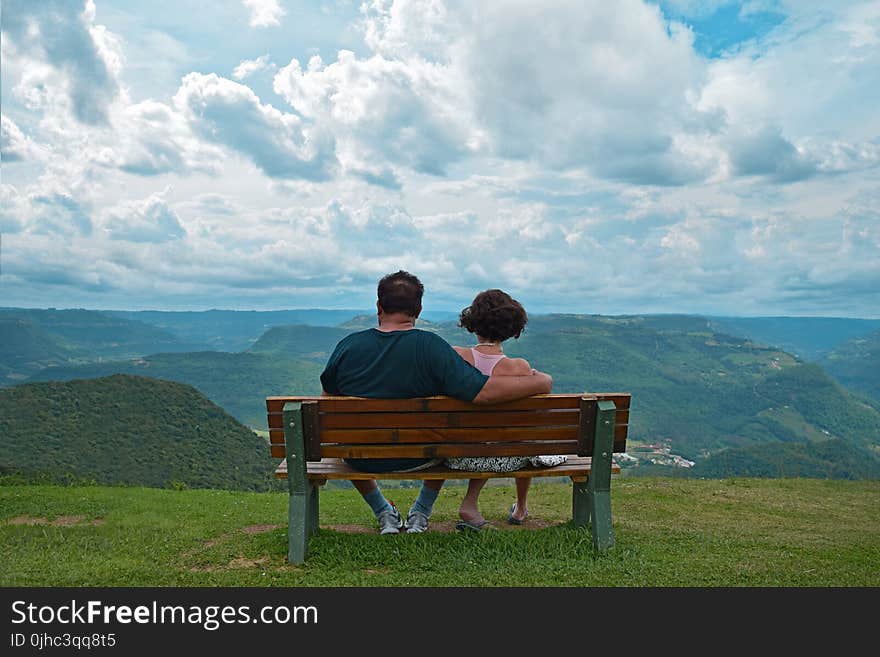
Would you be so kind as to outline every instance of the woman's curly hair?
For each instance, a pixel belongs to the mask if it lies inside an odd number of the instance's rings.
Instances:
[[[477,294],[470,306],[461,311],[459,319],[459,325],[471,333],[494,342],[499,342],[512,338],[519,338],[528,321],[527,313],[520,303],[501,290],[497,289],[490,289]]]

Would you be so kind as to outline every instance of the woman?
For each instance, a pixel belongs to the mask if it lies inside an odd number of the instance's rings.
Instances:
[[[533,371],[529,363],[521,358],[509,358],[503,353],[502,343],[510,338],[519,338],[528,320],[527,313],[521,304],[499,289],[490,289],[478,294],[470,305],[461,312],[459,325],[475,335],[478,343],[473,347],[454,347],[457,353],[465,360],[486,375],[505,376],[527,375]],[[447,466],[454,469],[484,472],[514,472],[530,465],[542,467],[556,465],[565,461],[565,456],[540,456],[536,457],[477,457],[451,458],[446,460]],[[455,525],[458,530],[481,530],[487,523],[480,513],[477,504],[479,495],[487,479],[471,479],[459,511],[460,521]],[[527,497],[532,477],[516,477],[517,500],[511,507],[508,518],[508,523],[520,525],[528,515]]]

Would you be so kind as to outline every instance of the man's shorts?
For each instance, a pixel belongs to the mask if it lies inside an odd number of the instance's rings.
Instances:
[[[442,462],[443,458],[397,458],[375,459],[365,459],[349,458],[344,461],[355,469],[364,472],[410,472],[422,470]]]

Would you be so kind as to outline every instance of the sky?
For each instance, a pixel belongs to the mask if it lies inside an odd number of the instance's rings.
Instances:
[[[533,312],[604,314],[690,313],[711,315],[880,317],[880,1],[754,0],[591,1],[341,0],[2,0],[0,70],[0,306],[166,310],[324,308],[370,308],[380,276],[403,268],[422,278],[427,310],[459,310],[484,288],[503,288]]]

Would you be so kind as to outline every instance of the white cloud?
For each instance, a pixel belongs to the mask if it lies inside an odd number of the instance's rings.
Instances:
[[[337,156],[346,169],[367,173],[380,180],[389,176],[386,163],[410,168],[420,172],[442,175],[450,164],[465,157],[471,150],[469,143],[476,137],[461,109],[461,99],[443,70],[424,62],[404,62],[388,60],[379,55],[361,61],[351,51],[340,51],[337,61],[325,66],[320,57],[313,57],[304,71],[295,58],[275,76],[274,88],[299,114],[332,132],[337,140]]]
[[[738,54],[710,63],[706,83],[701,92],[698,105],[702,110],[722,112],[727,119],[721,142],[739,164],[737,171],[747,175],[760,171],[774,180],[787,181],[816,173],[838,173],[877,166],[877,138],[880,133],[880,115],[874,109],[880,102],[880,50],[872,45],[880,32],[880,9],[876,3],[856,3],[852,6],[823,4],[819,10],[806,4],[793,3],[787,8],[791,13],[784,27],[776,30],[765,40],[751,45]]]
[[[90,208],[67,193],[56,191],[55,192],[30,194],[28,199],[30,215],[27,219],[27,230],[32,233],[39,234],[64,236],[69,239],[91,235],[93,226]]]
[[[477,213],[412,214],[403,204],[336,198],[321,206],[275,205],[256,211],[215,193],[186,203],[172,202],[169,191],[121,203],[99,213],[93,233],[31,231],[28,247],[12,246],[18,254],[27,253],[30,263],[15,257],[6,270],[29,286],[90,285],[96,290],[125,289],[130,294],[160,294],[169,299],[195,297],[251,299],[249,307],[273,298],[308,299],[321,305],[350,305],[356,296],[369,293],[379,276],[403,266],[420,275],[429,287],[430,307],[458,307],[478,290],[490,286],[508,289],[535,311],[618,312],[710,312],[736,308],[737,312],[768,312],[782,304],[797,308],[840,312],[855,298],[877,298],[880,273],[877,199],[863,194],[846,202],[846,211],[800,219],[772,207],[762,212],[747,208],[719,212],[700,202],[670,199],[667,194],[623,203],[641,204],[628,220],[606,213],[574,221],[567,215],[555,219],[552,206],[536,202],[526,206],[510,199],[496,201],[494,209]],[[67,234],[67,238],[47,249],[51,234]]]
[[[481,5],[471,18],[471,38],[462,45],[461,63],[473,92],[476,116],[486,126],[491,150],[504,157],[529,159],[554,168],[583,167],[602,177],[639,183],[675,184],[705,178],[715,164],[711,160],[695,162],[678,148],[677,136],[686,133],[706,139],[718,128],[718,116],[697,110],[693,101],[703,79],[703,64],[693,51],[691,33],[678,25],[668,26],[657,8],[630,0],[620,3],[555,2],[547,6],[518,3],[507,5]]]
[[[121,65],[118,40],[102,26],[94,24],[96,10],[94,1],[76,2],[69,0],[7,0],[3,6],[3,24],[4,46],[23,60],[31,60],[33,72],[25,74],[16,89],[16,94],[33,107],[46,107],[52,99],[44,85],[48,81],[61,90],[75,117],[85,124],[102,124],[107,122],[108,106],[119,94],[118,76]]]
[[[0,159],[5,162],[11,162],[31,160],[38,160],[45,157],[44,149],[23,133],[13,120],[4,115],[0,115]]]
[[[206,144],[195,136],[181,112],[163,103],[149,100],[123,107],[113,118],[118,138],[111,148],[108,163],[130,173],[149,176],[172,172],[186,174],[195,171],[218,173],[222,155],[219,148]]]
[[[251,27],[268,27],[280,25],[280,20],[286,13],[278,0],[242,0],[244,6],[250,11],[250,18],[249,23]]]
[[[700,253],[701,249],[700,243],[686,224],[676,224],[671,227],[661,239],[659,244],[662,248],[671,250],[677,256],[691,257]]]
[[[185,232],[176,213],[168,205],[164,196],[168,193],[167,189],[163,192],[154,194],[145,199],[133,201],[124,201],[111,208],[105,210],[101,218],[101,227],[110,239],[137,242],[161,243],[182,238]]]
[[[253,60],[243,60],[233,71],[233,77],[237,80],[242,80],[247,77],[270,66],[268,53]]]
[[[720,113],[695,107],[705,67],[692,49],[690,32],[678,25],[667,26],[658,8],[633,0],[620,4],[573,2],[480,4],[426,0],[375,1],[367,9],[365,39],[376,54],[364,60],[345,50],[329,65],[314,57],[305,70],[296,59],[275,76],[275,91],[303,115],[327,123],[339,140],[339,159],[351,170],[377,160],[441,176],[451,165],[476,154],[528,160],[557,169],[584,167],[606,178],[661,184],[676,184],[710,177],[719,165],[719,154],[709,139],[720,125]]]
[[[742,175],[764,175],[781,182],[789,182],[803,179],[815,174],[818,170],[816,164],[802,151],[797,148],[781,135],[779,130],[765,129],[755,133],[738,135],[729,145],[729,154],[736,173]]]
[[[828,96],[827,85],[818,87],[813,70],[804,65],[804,51],[830,81],[836,76],[823,58],[828,49],[849,53],[844,64],[861,80],[878,76],[877,50],[866,51],[880,24],[875,11],[845,9],[827,31],[816,25],[814,18],[793,19],[792,31],[772,33],[769,51],[756,55],[757,44],[728,59],[708,63],[693,50],[693,34],[684,26],[667,21],[657,6],[633,0],[613,4],[564,0],[541,4],[514,2],[480,4],[434,0],[376,0],[365,7],[365,42],[375,53],[366,59],[344,50],[328,65],[316,56],[304,67],[295,59],[275,76],[275,90],[299,113],[327,127],[337,138],[337,155],[345,169],[378,184],[400,180],[399,167],[442,176],[456,163],[484,155],[528,161],[554,170],[582,169],[602,178],[638,184],[677,185],[759,174],[777,182],[789,182],[816,174],[875,166],[874,145],[814,135],[821,121],[790,87],[797,85],[801,94]],[[842,91],[853,83],[846,76],[830,83]],[[862,115],[867,109],[863,102],[850,111]]]
[[[264,105],[250,88],[213,74],[190,73],[183,78],[180,88],[174,98],[175,107],[184,115],[193,129],[205,140],[226,146],[247,156],[269,176],[280,178],[302,178],[312,180],[324,180],[329,178],[335,165],[332,137],[304,123],[298,116],[281,112],[270,105]]]
[[[16,233],[23,229],[24,223],[24,219],[27,215],[28,211],[27,204],[22,196],[14,186],[0,183],[0,232],[7,233]]]

